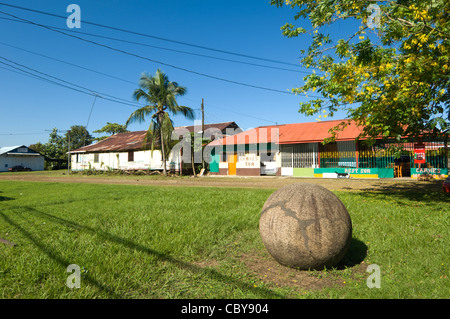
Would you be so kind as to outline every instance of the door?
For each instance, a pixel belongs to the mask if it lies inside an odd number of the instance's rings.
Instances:
[[[282,164],[281,171],[281,175],[284,176],[293,176],[293,148],[291,147],[284,147],[282,151],[281,156]]]
[[[237,154],[227,155],[228,169],[228,175],[236,175],[236,170]]]

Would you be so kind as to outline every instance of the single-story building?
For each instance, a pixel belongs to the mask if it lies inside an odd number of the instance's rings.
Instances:
[[[71,151],[71,169],[76,171],[89,169],[104,170],[114,169],[127,170],[163,170],[163,164],[161,151],[155,148],[152,153],[150,143],[144,143],[147,130],[114,134],[109,137],[96,143]],[[204,131],[215,137],[225,136],[231,133],[237,133],[242,131],[235,122],[223,122],[225,123],[207,124],[203,126]],[[174,148],[171,152],[166,160],[166,169],[174,171],[179,171],[182,163],[187,161],[183,157],[182,151],[178,148]],[[182,136],[187,133],[202,133],[202,125],[197,123],[191,126],[174,127],[174,136]]]
[[[406,142],[398,143],[397,141],[377,139],[374,145],[368,146],[363,139],[356,140],[362,129],[352,122],[336,135],[335,142],[323,144],[324,139],[332,136],[329,130],[339,124],[342,120],[313,122],[268,126],[260,127],[218,140],[211,142],[208,147],[211,154],[210,163],[210,173],[217,175],[230,175],[253,176],[268,175],[310,177],[322,177],[383,178],[406,177],[416,178],[424,173],[436,178],[444,178],[448,176],[448,150],[446,141],[442,138],[416,140],[410,139]]]
[[[9,146],[0,148],[0,172],[5,172],[12,168],[16,166],[20,166],[28,168],[34,171],[40,171],[44,170],[44,161],[45,157],[37,151],[33,150],[28,147],[24,145],[20,145],[16,146]]]

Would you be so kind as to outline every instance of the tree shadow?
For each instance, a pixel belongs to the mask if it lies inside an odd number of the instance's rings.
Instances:
[[[382,196],[389,196],[390,199],[395,201],[398,205],[407,205],[411,203],[415,203],[423,205],[450,204],[450,194],[443,191],[442,186],[443,180],[433,180],[429,181],[416,181],[400,182],[388,184],[384,183],[372,188],[364,188],[354,192],[363,196],[376,199]]]
[[[0,194],[0,202],[2,201],[15,200],[15,198],[8,197],[2,196]],[[1,191],[0,191],[1,194],[3,192]]]
[[[220,281],[227,285],[233,285],[242,290],[250,291],[262,298],[283,298],[283,296],[268,289],[253,286],[231,277],[223,274],[216,270],[208,268],[204,268],[181,260],[134,242],[131,240],[97,229],[84,225],[29,207],[21,207],[36,215],[39,215],[49,221],[97,236],[99,239],[117,244],[134,251],[135,250],[154,256],[161,262],[169,262],[181,269],[187,270],[191,272],[207,276],[214,280]],[[64,258],[50,247],[37,240],[38,239],[25,229],[13,221],[0,211],[0,215],[6,222],[15,227],[37,247],[49,257],[65,268],[72,263]],[[101,283],[87,273],[84,279],[102,291],[114,298],[122,298],[122,296],[117,294],[111,288],[106,285]]]
[[[68,260],[64,258],[54,250],[52,250],[49,246],[44,244],[40,241],[27,230],[12,220],[5,214],[2,212],[0,212],[0,217],[2,217],[4,221],[14,227],[21,232],[23,236],[27,238],[31,243],[41,251],[46,254],[49,258],[55,261],[61,266],[65,269],[72,263]],[[89,283],[96,287],[101,291],[105,292],[112,297],[117,298],[121,298],[113,290],[94,279],[91,275],[87,274],[83,280],[85,280]]]

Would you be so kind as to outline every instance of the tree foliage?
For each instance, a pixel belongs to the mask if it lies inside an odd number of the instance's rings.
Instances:
[[[355,0],[271,0],[272,4],[278,6],[288,5],[297,11],[295,19],[309,19],[312,26],[310,30],[287,23],[281,28],[283,35],[288,37],[311,36],[311,42],[308,49],[301,52],[304,56],[301,60],[302,65],[315,70],[305,77],[303,86],[291,90],[295,93],[304,93],[316,92],[322,95],[318,98],[300,103],[299,112],[309,115],[320,114],[320,117],[332,116],[339,110],[344,110],[347,114],[347,118],[364,127],[363,135],[374,138],[380,137],[418,136],[424,134],[437,134],[443,131],[447,132],[450,124],[449,80],[450,4],[449,0],[409,0],[387,1]],[[334,39],[325,30],[330,29],[340,20],[354,20],[362,22],[347,38]],[[349,121],[345,121],[333,129],[333,134],[347,125]]]
[[[84,146],[89,145],[93,142],[94,138],[92,136],[88,131],[85,126],[79,125],[75,125],[71,126],[69,131],[66,132],[64,139],[64,149],[68,150],[69,148],[69,140],[70,140],[70,150],[74,150]],[[69,139],[69,135],[70,135],[70,139]]]
[[[54,128],[50,134],[47,143],[43,144],[39,142],[30,145],[29,147],[47,157],[46,167],[51,167],[55,166],[60,168],[62,161],[67,159],[67,153],[69,150],[69,135],[70,137],[70,150],[73,150],[89,144],[93,141],[93,138],[84,126],[74,125],[64,135],[60,135],[57,128]],[[55,159],[57,161],[50,162]]]
[[[107,124],[100,129],[98,130],[93,131],[93,133],[106,133],[109,135],[107,136],[102,136],[95,138],[93,140],[100,141],[107,138],[112,135],[119,133],[129,132],[130,131],[126,129],[126,125],[122,125],[117,123],[113,123],[107,122]]]

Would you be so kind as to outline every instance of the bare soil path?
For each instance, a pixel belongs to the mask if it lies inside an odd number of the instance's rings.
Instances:
[[[438,180],[430,181],[418,181],[410,178],[394,179],[355,179],[337,178],[333,179],[319,178],[277,177],[268,176],[254,177],[239,177],[235,176],[229,177],[206,176],[202,177],[174,176],[170,177],[156,176],[121,175],[117,176],[99,175],[89,175],[75,174],[67,175],[67,172],[57,171],[43,172],[0,173],[0,180],[44,182],[79,183],[91,183],[106,184],[139,185],[168,186],[193,187],[229,187],[252,188],[262,188],[277,189],[283,186],[294,183],[312,183],[320,185],[332,190],[361,190],[394,189],[396,190],[407,189],[411,190],[421,188],[437,189],[441,187],[442,181]]]

